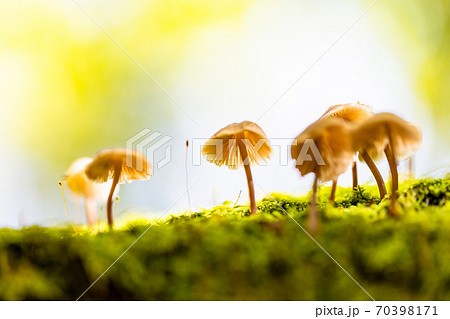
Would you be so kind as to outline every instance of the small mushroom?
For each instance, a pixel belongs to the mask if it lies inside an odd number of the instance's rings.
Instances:
[[[409,156],[420,147],[422,140],[422,136],[420,128],[415,124],[408,122],[393,114],[389,113],[379,113],[370,118],[354,128],[352,135],[353,145],[354,149],[359,151],[361,158],[370,166],[375,166],[374,162],[381,160],[386,155],[391,172],[392,182],[391,196],[389,213],[393,216],[397,216],[396,206],[396,202],[398,186],[397,160],[405,158]],[[383,184],[381,177],[374,174],[378,185]],[[382,191],[380,187],[380,197]]]
[[[259,165],[269,159],[272,149],[268,140],[262,129],[255,123],[248,121],[230,124],[217,132],[208,140],[202,148],[202,153],[208,161],[214,163],[219,166],[225,165],[230,169],[237,169],[244,165],[248,185],[250,201],[250,211],[252,215],[256,214],[257,210],[255,198],[253,181],[250,166]]]
[[[115,189],[118,183],[122,184],[126,182],[130,182],[134,180],[147,180],[151,178],[152,174],[152,168],[150,163],[142,153],[136,150],[118,149],[108,149],[101,151],[95,155],[92,162],[85,168],[86,176],[91,180],[98,183],[104,183],[111,179],[113,180],[107,203],[107,218],[110,229],[113,227],[112,202]]]
[[[327,118],[331,118],[335,117],[340,118],[344,120],[349,123],[356,124],[361,122],[374,115],[371,107],[367,105],[358,102],[355,104],[342,104],[333,106],[328,109],[319,119],[319,121]],[[357,170],[357,165],[355,160],[352,165],[353,189],[356,190],[358,185]],[[335,197],[335,193],[337,185],[337,180],[333,180],[332,189],[330,197],[330,202],[334,203]]]
[[[65,173],[64,178],[69,188],[73,194],[84,199],[86,218],[88,225],[92,227],[95,225],[97,218],[97,202],[102,200],[106,195],[110,187],[108,184],[97,184],[88,179],[85,174],[85,169],[88,164],[92,162],[92,158],[84,157],[76,160],[71,164]]]
[[[299,135],[295,139],[291,146],[291,156],[296,162],[296,167],[300,172],[303,177],[311,172],[315,174],[312,193],[312,197],[309,215],[309,228],[314,234],[317,230],[318,226],[317,193],[318,183],[337,179],[339,175],[345,172],[352,161],[355,153],[352,149],[349,126],[342,118],[327,118],[320,121],[315,122],[308,127]],[[312,150],[312,157],[307,151]]]

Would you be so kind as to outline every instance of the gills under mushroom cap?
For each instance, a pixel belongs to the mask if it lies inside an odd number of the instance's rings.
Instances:
[[[333,106],[328,109],[319,119],[320,120],[327,118],[336,117],[341,118],[347,122],[358,123],[367,119],[372,116],[373,116],[373,112],[371,107],[367,105],[358,102],[355,104],[342,104]]]
[[[96,182],[105,182],[109,179],[113,179],[116,170],[120,170],[119,183],[129,182],[135,180],[147,180],[151,178],[152,174],[152,168],[150,163],[142,153],[136,150],[118,149],[107,149],[101,151],[95,155],[92,162],[86,167],[86,176],[90,179]]]
[[[268,140],[262,129],[255,123],[248,121],[230,124],[217,132],[206,142],[201,151],[208,161],[214,163],[219,166],[225,165],[231,169],[237,169],[244,164],[240,152],[238,145],[238,141],[242,141],[247,150],[248,156],[248,164],[252,166],[263,163],[270,158],[272,149]]]
[[[420,147],[422,140],[422,134],[420,128],[415,124],[408,122],[393,114],[389,113],[379,113],[361,123],[353,129],[352,134],[353,146],[354,150],[361,151],[365,149],[371,158],[375,161],[381,160],[384,156],[385,147],[390,143],[389,139],[391,139],[391,146],[394,152],[395,157],[400,160],[406,158]]]
[[[291,146],[291,156],[296,162],[296,167],[300,172],[302,176],[311,173],[315,173],[322,182],[333,180],[346,171],[354,156],[354,151],[352,150],[348,124],[342,118],[328,118],[315,122],[308,127],[296,138]],[[320,158],[316,157],[315,150],[319,152]],[[300,158],[307,154],[311,157]]]

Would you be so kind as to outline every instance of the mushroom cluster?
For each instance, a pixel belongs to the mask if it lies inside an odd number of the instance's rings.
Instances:
[[[350,136],[350,127],[342,118],[325,118],[324,119],[313,123],[294,139],[291,148],[291,157],[296,161],[295,165],[303,177],[312,172],[315,176],[313,187],[311,205],[311,209],[309,215],[309,228],[312,232],[316,232],[318,227],[317,200],[317,189],[319,181],[323,182],[330,181],[337,181],[338,176],[345,172],[352,161],[354,157]],[[309,149],[313,150],[314,160],[308,153]]]
[[[150,163],[142,153],[136,150],[118,149],[106,149],[96,154],[92,162],[86,167],[85,172],[86,176],[91,180],[98,183],[104,183],[111,179],[113,180],[107,201],[107,218],[109,227],[113,229],[112,201],[115,189],[118,184],[122,184],[126,182],[131,182],[135,180],[147,180],[151,178],[152,174],[152,168]]]
[[[318,121],[323,120],[327,118],[340,118],[348,123],[353,124],[358,124],[362,122],[372,116],[373,116],[373,112],[371,107],[358,102],[355,104],[344,104],[336,105],[331,107],[320,117]],[[358,184],[357,171],[357,165],[355,159],[352,164],[353,189],[357,189]],[[330,202],[334,202],[337,185],[337,178],[333,180],[332,189],[330,197]]]
[[[82,200],[84,200],[84,204],[87,224],[92,227],[97,223],[97,205],[106,201],[106,197],[111,186],[111,183],[99,184],[95,183],[86,177],[85,171],[86,167],[92,162],[92,158],[86,157],[75,160],[66,171],[63,179],[66,183],[68,187],[77,200],[76,203],[78,203]]]
[[[309,229],[314,232],[318,228],[317,205],[317,186],[319,182],[333,181],[330,202],[334,201],[338,176],[346,171],[348,167],[352,162],[353,188],[357,187],[356,164],[354,159],[357,152],[360,161],[365,162],[371,171],[378,185],[381,201],[387,196],[386,187],[381,175],[375,164],[385,157],[389,164],[392,182],[389,211],[390,216],[397,216],[396,204],[398,185],[397,161],[408,157],[420,147],[422,139],[420,128],[415,124],[408,122],[393,114],[389,113],[374,114],[371,108],[359,103],[332,106],[315,122],[308,127],[298,136],[294,140],[291,147],[291,156],[296,162],[296,167],[303,176],[309,173],[315,173],[309,217]],[[318,156],[313,151],[314,159],[308,154],[303,151],[307,143],[314,147]]]
[[[422,140],[422,136],[420,128],[415,124],[408,122],[393,114],[389,113],[379,113],[354,128],[352,133],[353,147],[360,153],[361,157],[370,167],[375,165],[372,161],[378,161],[386,157],[390,168],[392,182],[390,200],[390,206],[389,213],[393,216],[397,216],[396,203],[398,183],[397,161],[400,159],[405,159],[420,147]],[[374,175],[380,190],[380,196],[383,200],[382,191],[384,184],[381,175]],[[386,188],[383,188],[384,193]]]
[[[112,210],[113,198],[118,190],[118,185],[136,180],[147,180],[151,178],[152,174],[152,168],[150,163],[142,153],[137,150],[117,149],[108,149],[98,152],[93,159],[89,158],[80,158],[71,165],[65,175],[67,183],[70,189],[74,194],[85,198],[87,222],[91,227],[96,223],[97,217],[97,212],[96,199],[101,194],[109,194],[106,201],[107,209],[107,221],[111,230],[114,224]]]
[[[352,165],[353,189],[358,187],[356,159],[366,163],[377,183],[381,200],[385,200],[387,192],[384,181],[375,163],[386,157],[389,164],[392,182],[389,211],[390,216],[398,216],[396,204],[398,185],[397,161],[408,157],[419,148],[422,140],[421,130],[418,126],[390,113],[374,114],[371,107],[359,103],[353,104],[343,104],[332,106],[316,121],[310,125],[293,140],[291,147],[291,156],[301,176],[314,174],[311,203],[308,218],[309,229],[314,233],[319,227],[317,200],[318,187],[321,182],[332,181],[332,188],[329,201],[334,202],[338,178]],[[80,158],[71,165],[65,175],[68,186],[74,194],[85,198],[86,221],[91,227],[95,224],[97,217],[97,201],[109,190],[107,200],[107,218],[109,227],[113,229],[114,221],[112,210],[113,198],[119,184],[136,180],[149,180],[152,176],[152,165],[142,153],[135,150],[117,148],[103,150],[97,153],[94,158]],[[273,150],[264,131],[255,123],[248,121],[227,125],[218,131],[202,146],[201,153],[205,156],[206,160],[219,166],[224,165],[233,170],[243,167],[246,175],[250,203],[249,210],[251,215],[257,214],[257,208],[251,167],[268,161]],[[188,191],[187,160],[188,141],[186,141],[185,167],[186,171],[186,187]]]

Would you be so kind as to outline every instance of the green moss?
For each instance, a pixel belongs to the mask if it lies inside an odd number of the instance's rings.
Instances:
[[[420,207],[425,207],[431,205],[439,206],[443,206],[447,201],[450,196],[450,178],[446,178],[442,179],[425,179],[418,182],[417,181],[406,185],[403,196],[408,197],[415,200]]]
[[[309,198],[273,194],[258,203],[259,215],[250,217],[246,206],[233,206],[230,202],[207,210],[170,216],[160,221],[140,219],[125,222],[115,232],[81,230],[77,237],[70,228],[29,227],[20,230],[0,229],[0,300],[39,299],[74,300],[112,264],[138,237],[151,227],[131,249],[84,295],[82,299],[150,300],[367,300],[368,296],[315,244],[291,218],[304,226]],[[387,200],[378,204],[376,188],[366,186],[353,193],[350,189],[338,189],[336,205],[329,205],[327,198],[328,188],[321,189],[320,204],[322,224],[317,240],[376,300],[390,300],[431,299],[446,300],[450,299],[450,228],[449,179],[411,181],[403,185],[399,201],[400,219],[387,218]]]

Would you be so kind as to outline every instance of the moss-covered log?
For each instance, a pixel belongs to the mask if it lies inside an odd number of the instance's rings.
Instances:
[[[257,216],[249,216],[247,207],[228,204],[210,210],[170,217],[158,222],[83,296],[83,300],[342,300],[368,300],[368,296],[294,223],[287,213],[304,226],[308,197],[299,198],[274,194],[273,198],[266,198],[259,202]],[[321,189],[320,206],[324,222],[317,240],[376,300],[450,299],[450,206],[447,202],[450,192],[449,179],[419,181],[405,186],[399,197],[400,219],[393,220],[387,217],[388,201],[379,202],[376,189],[362,190],[338,189],[335,207],[329,205],[326,195],[327,189]],[[113,232],[80,231],[76,236],[71,228],[28,227],[20,230],[0,229],[0,299],[6,300],[39,299],[74,300],[114,262],[130,244],[150,226],[152,221],[130,222]]]

